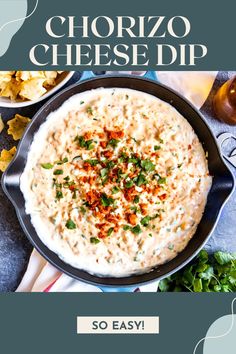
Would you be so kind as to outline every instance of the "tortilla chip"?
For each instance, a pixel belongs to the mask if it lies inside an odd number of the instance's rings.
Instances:
[[[1,96],[9,98],[14,101],[17,97],[19,93],[21,88],[21,84],[20,83],[15,80],[17,79],[11,79],[11,81],[7,82],[3,82],[1,86]]]
[[[14,118],[7,122],[7,123],[9,127],[8,131],[7,131],[9,135],[13,135],[12,136],[15,141],[21,139],[22,135],[23,135],[25,130],[27,126],[31,120],[27,117],[22,116],[18,114],[16,114]]]
[[[4,127],[4,123],[3,123],[1,115],[0,116],[0,133],[3,131]]]
[[[16,77],[17,81],[25,81],[30,80],[36,78],[45,78],[45,75],[43,71],[17,71],[16,73]]]
[[[36,100],[45,94],[48,90],[57,85],[57,77],[64,71],[0,71],[0,96],[6,97],[14,101]]]
[[[0,71],[0,84],[10,82],[12,78],[12,76],[14,72],[8,71]]]
[[[46,71],[44,72],[45,76],[45,78],[44,85],[42,86],[46,87],[55,86],[56,84],[56,79],[58,75],[59,74],[55,71]]]
[[[3,149],[1,152],[0,157],[0,171],[4,172],[7,168],[9,164],[13,158],[16,152],[16,148],[15,145],[12,149],[8,150]]]
[[[19,94],[22,98],[30,100],[36,100],[45,94],[48,91],[43,87],[44,79],[42,78],[35,78],[25,81],[24,80],[21,84],[21,88]]]

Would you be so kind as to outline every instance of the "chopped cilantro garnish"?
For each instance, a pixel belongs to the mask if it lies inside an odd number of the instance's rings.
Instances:
[[[129,189],[130,188],[133,186],[134,182],[131,180],[127,181],[125,181],[125,188]]]
[[[93,244],[98,244],[100,241],[98,238],[92,237],[90,239],[90,243]]]
[[[101,168],[100,174],[102,178],[106,177],[108,173],[108,168],[103,168],[102,170]]]
[[[141,233],[142,231],[140,225],[136,225],[135,227],[131,228],[131,232],[137,235]]]
[[[118,159],[118,162],[121,163],[125,162],[128,157],[126,153],[124,152],[123,151]]]
[[[156,151],[157,151],[161,149],[161,147],[156,145],[154,147],[155,152]]]
[[[145,217],[141,219],[140,223],[145,227],[146,227],[148,226],[150,221],[158,217],[159,215],[158,213],[153,216],[145,216]]]
[[[66,223],[66,227],[71,230],[74,229],[76,229],[76,225],[70,218]]]
[[[56,169],[53,174],[56,175],[62,175],[63,174],[63,170],[61,169]]]
[[[163,177],[159,177],[158,182],[157,180],[158,184],[166,184],[167,181],[166,177],[161,178]]]
[[[68,182],[70,179],[70,178],[71,177],[67,176],[63,179]]]
[[[94,147],[95,146],[91,144],[93,144],[93,140],[91,139],[92,140],[87,140],[86,143],[86,149],[88,150],[92,150]]]
[[[151,219],[151,217],[149,216],[145,216],[145,217],[141,219],[140,223],[145,227],[147,227],[148,226]]]
[[[173,244],[169,244],[168,247],[169,250],[173,251],[174,249],[174,245]]]
[[[86,213],[86,209],[82,206],[80,208],[81,213],[84,215]]]
[[[106,207],[112,205],[114,203],[114,199],[113,199],[109,197],[104,193],[103,193],[101,197],[101,201],[102,205]]]
[[[97,166],[95,165],[99,164],[99,160],[95,159],[88,159],[90,160],[85,160],[85,162],[87,162],[92,166]]]
[[[109,236],[113,233],[114,229],[112,226],[111,228],[109,228],[107,235]]]
[[[93,140],[92,139],[88,140],[85,140],[83,136],[78,136],[73,140],[78,141],[78,143],[81,148],[85,148],[85,149],[89,150],[93,149],[94,146],[91,144],[93,144]]]
[[[155,165],[148,159],[144,160],[142,160],[141,163],[141,167],[147,172],[153,171],[155,169]]]
[[[138,158],[134,157],[130,157],[129,159],[128,157],[128,163],[138,164],[140,161]]]
[[[113,146],[111,147],[116,148],[118,144],[120,141],[120,140],[115,139],[111,139],[108,143],[108,145]]]
[[[93,110],[91,106],[88,106],[86,112],[90,114],[93,114]]]
[[[152,237],[152,234],[150,233],[147,235],[150,237]]]
[[[51,169],[55,166],[50,163],[42,163],[41,166],[42,168],[47,169]]]
[[[135,227],[132,227],[128,225],[124,225],[123,228],[123,230],[127,231],[128,230],[132,232],[132,233],[137,235],[141,233],[142,231],[140,225],[136,225]]]
[[[128,225],[124,225],[123,227],[123,231],[124,229],[126,231],[131,229],[132,228]]]
[[[140,199],[139,196],[135,196],[134,201],[134,203],[137,203],[135,204],[139,203]]]
[[[61,165],[68,162],[68,158],[66,157],[61,160],[54,162],[58,165]]]
[[[131,205],[130,210],[134,211],[135,214],[139,212],[140,211],[137,206],[132,206]]]
[[[142,174],[139,174],[137,178],[136,176],[133,180],[137,186],[140,186],[144,184],[148,184],[147,183],[146,177]]]
[[[59,199],[63,198],[63,194],[61,190],[60,192],[59,189],[56,193],[56,199]]]
[[[123,172],[122,169],[118,169],[117,176],[118,177],[117,180],[118,184],[121,180]]]
[[[114,167],[115,165],[116,164],[112,161],[108,161],[106,165],[107,168],[110,169]]]
[[[120,188],[116,186],[115,185],[112,189],[112,194],[115,194],[119,192],[120,190]]]

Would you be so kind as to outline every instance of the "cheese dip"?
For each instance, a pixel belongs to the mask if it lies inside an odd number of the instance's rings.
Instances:
[[[146,272],[170,260],[183,250],[195,232],[203,213],[213,178],[209,175],[207,160],[203,148],[191,126],[172,106],[151,95],[138,91],[122,88],[105,89],[101,88],[74,95],[57,110],[51,113],[35,135],[30,149],[20,185],[26,202],[26,212],[30,214],[32,223],[43,243],[67,263],[75,267],[100,276],[124,277],[132,274]]]

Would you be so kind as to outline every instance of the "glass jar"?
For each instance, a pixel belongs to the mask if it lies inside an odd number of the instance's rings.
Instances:
[[[214,98],[213,103],[215,113],[218,119],[228,124],[232,125],[236,125],[236,76],[235,76],[230,80],[229,80],[222,85],[217,92]]]

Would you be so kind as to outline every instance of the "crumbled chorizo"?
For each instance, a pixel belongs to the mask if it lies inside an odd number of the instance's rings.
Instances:
[[[138,218],[136,214],[132,213],[127,213],[126,215],[126,219],[128,222],[129,223],[132,225],[136,225],[138,220]]]
[[[107,150],[103,152],[103,155],[107,158],[111,158],[113,154],[113,151],[109,150]]]
[[[139,204],[141,212],[143,215],[147,215],[148,211],[148,204],[145,203],[141,203]]]
[[[120,139],[124,137],[124,131],[120,130],[116,131],[112,131],[106,130],[107,134],[109,140],[114,139]]]
[[[134,197],[137,195],[137,191],[135,190],[135,186],[131,186],[133,187],[124,190],[124,196],[126,200],[130,202],[133,201]]]
[[[101,140],[100,145],[102,148],[106,148],[107,144],[107,142],[106,141],[102,141]]]
[[[94,168],[90,165],[92,164],[89,164],[89,163],[85,161],[83,164],[83,169],[86,171],[90,171]]]

